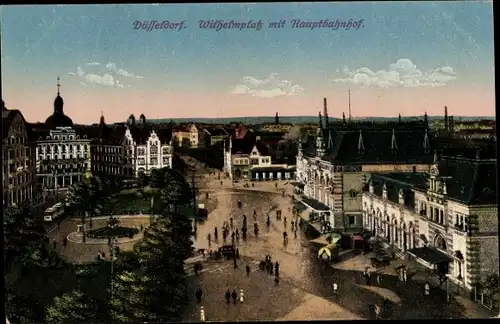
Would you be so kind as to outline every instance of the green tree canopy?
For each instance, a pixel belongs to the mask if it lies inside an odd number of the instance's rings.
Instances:
[[[46,310],[46,323],[51,324],[93,323],[102,322],[105,318],[102,307],[100,307],[96,302],[86,295],[79,291],[72,291],[54,299],[53,305],[49,306]]]
[[[13,258],[21,256],[23,260],[23,263],[29,263],[30,257],[44,246],[44,239],[46,232],[41,219],[32,214],[26,206],[22,206],[18,207],[12,207],[5,210],[4,217],[4,260],[9,265]]]

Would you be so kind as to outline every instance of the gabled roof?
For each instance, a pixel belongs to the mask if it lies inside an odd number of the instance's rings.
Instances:
[[[211,136],[225,136],[229,135],[223,128],[217,127],[215,128],[204,128],[205,131]]]
[[[26,126],[27,129],[28,127],[27,123],[22,114],[19,110],[15,109],[6,109],[2,111],[2,124],[3,128],[2,139],[8,136],[9,129],[11,124],[15,118],[15,117],[19,115]]]
[[[255,144],[255,146],[261,156],[269,156],[270,154],[269,149],[263,142],[257,141]]]
[[[497,169],[496,160],[485,160],[461,158],[443,157],[438,163],[439,176],[450,177],[446,182],[447,190],[447,196],[456,201],[469,205],[488,205],[497,203]]]
[[[153,130],[156,133],[162,144],[169,143],[172,137],[172,132],[170,128],[164,127],[160,128],[155,126],[151,124],[144,124],[141,125],[129,127],[132,137],[137,144],[140,145],[146,144],[146,143],[150,136]]]
[[[330,130],[332,131],[323,130],[323,140],[324,141],[326,154],[321,158],[334,164],[369,164],[392,163],[431,163],[433,155],[431,150],[434,143],[432,135],[427,133],[430,149],[424,149],[424,141],[426,130],[421,128],[411,129],[412,128],[394,129],[374,129],[360,129],[346,131]],[[309,136],[303,146],[304,153],[307,155],[315,155],[315,137]],[[358,145],[361,133],[364,150],[358,150]],[[397,148],[392,147],[393,133]],[[329,137],[331,142],[330,146],[328,145]]]

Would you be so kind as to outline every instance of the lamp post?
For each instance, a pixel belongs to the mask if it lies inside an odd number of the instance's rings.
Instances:
[[[449,285],[450,276],[451,278],[450,274],[445,274],[446,280],[446,288],[447,302],[451,301],[450,300]]]
[[[114,245],[117,241],[117,240],[116,236],[111,238],[110,247],[111,266],[110,270],[111,278],[110,283],[111,301],[113,301],[114,297],[114,268],[115,250]]]

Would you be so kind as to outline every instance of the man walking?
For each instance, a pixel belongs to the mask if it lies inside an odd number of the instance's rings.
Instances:
[[[198,304],[201,303],[202,297],[202,293],[203,295],[202,289],[199,287],[196,291],[195,295],[196,297],[197,302]]]
[[[235,305],[236,305],[237,297],[238,297],[235,289],[233,289],[231,295],[232,298]]]
[[[246,265],[246,270],[247,278],[249,276],[250,272],[250,266],[248,265]]]
[[[243,303],[244,299],[244,296],[243,289],[240,289],[240,293],[239,297],[240,303]]]
[[[228,289],[225,294],[226,303],[229,304],[230,304],[231,293],[229,289]]]
[[[338,290],[338,286],[336,282],[333,282],[332,286],[334,295],[336,298]]]

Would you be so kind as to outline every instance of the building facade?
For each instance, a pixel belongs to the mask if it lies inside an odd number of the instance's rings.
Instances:
[[[2,141],[3,167],[2,171],[3,187],[3,205],[5,209],[12,206],[18,206],[23,203],[34,203],[34,198],[36,198],[36,186],[35,151],[33,143],[30,142],[28,125],[20,111],[6,109],[4,102],[2,100],[2,120],[3,128]]]
[[[174,127],[173,136],[175,137],[175,141],[179,147],[198,148],[199,144],[199,133],[198,129],[195,124],[190,124],[186,125],[179,125]]]
[[[203,139],[204,145],[206,147],[211,147],[213,146],[217,143],[225,141],[229,139],[229,134],[224,129],[220,127],[215,127],[217,128],[202,128],[200,132],[200,135],[199,137]],[[202,137],[201,133],[204,133]]]
[[[428,173],[411,173],[377,174],[372,176],[367,189],[363,194],[363,227],[372,231],[377,238],[398,251],[400,256],[415,260],[427,267],[449,275],[449,279],[457,285],[470,291],[490,274],[499,273],[498,241],[498,220],[496,178],[496,159],[495,155],[478,153],[476,157],[467,157],[454,155],[438,157]]]
[[[171,168],[173,151],[172,144],[172,131],[168,128],[159,128],[147,123],[143,125],[128,127],[125,131],[125,151],[124,160],[127,165],[123,172],[127,176],[132,175],[136,177],[141,173],[149,174],[154,169],[160,169],[166,167]]]
[[[224,151],[224,166],[223,171],[232,179],[237,180],[241,179],[252,180],[284,180],[293,179],[295,174],[295,167],[284,164],[273,164],[271,154],[268,147],[261,141],[257,140],[252,136],[245,136],[244,138],[234,139],[230,138],[226,143],[226,147]]]
[[[104,116],[101,117],[99,125],[88,130],[93,133],[91,139],[92,173],[97,175],[103,173],[117,177],[130,178],[134,177],[133,168],[133,160],[126,157],[126,147],[127,139],[125,135],[127,127],[123,125],[110,126],[106,125]]]
[[[44,197],[51,197],[57,199],[61,195],[65,193],[69,186],[75,183],[82,181],[84,175],[91,171],[91,163],[90,140],[85,132],[75,129],[72,121],[69,117],[65,115],[63,110],[64,102],[58,90],[57,96],[54,102],[54,111],[52,115],[48,117],[44,124],[39,128],[33,129],[36,140],[36,165],[37,179],[43,191]]]
[[[432,154],[431,147],[434,140],[428,130],[427,116],[421,121],[375,123],[371,122],[348,122],[344,119],[341,123],[324,123],[320,112],[319,117],[319,125],[315,136],[308,136],[307,140],[299,145],[299,151],[297,157],[297,173],[296,178],[304,197],[315,201],[329,210],[324,220],[327,226],[338,229],[357,228],[362,228],[362,202],[361,194],[363,186],[369,179],[371,173],[412,172],[419,172],[428,171],[432,162]],[[325,116],[326,114],[326,99],[325,101]],[[314,207],[307,205],[314,210]]]

